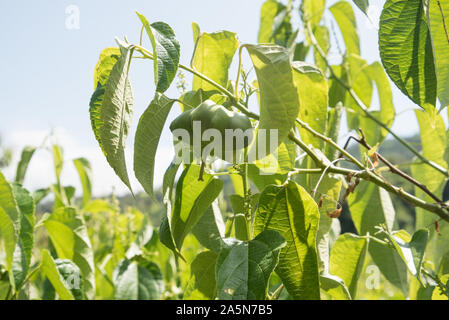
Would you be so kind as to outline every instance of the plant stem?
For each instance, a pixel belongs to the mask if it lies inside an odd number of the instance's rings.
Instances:
[[[362,110],[367,117],[373,121],[378,125],[387,131],[399,142],[422,161],[428,165],[432,167],[443,174],[447,177],[449,177],[449,171],[436,163],[427,159],[422,154],[415,149],[408,143],[391,130],[388,126],[379,120],[368,111],[368,107],[364,104],[352,88],[339,77],[336,74],[332,66],[327,58],[325,53],[319,45],[313,33],[311,28],[310,23],[307,23],[307,28],[309,36],[313,46],[315,47],[319,54],[325,62],[330,71],[332,77],[342,86],[348,91],[350,95],[355,101],[360,110]]]

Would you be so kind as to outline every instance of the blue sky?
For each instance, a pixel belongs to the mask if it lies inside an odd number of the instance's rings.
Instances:
[[[134,11],[144,14],[149,21],[163,21],[172,26],[181,45],[181,62],[188,64],[193,48],[191,21],[197,22],[203,31],[210,32],[224,29],[237,32],[242,43],[256,43],[260,8],[264,0],[152,0],[128,1],[84,0],[60,1],[48,0],[32,1],[0,1],[0,27],[3,45],[0,54],[0,80],[1,122],[0,133],[6,145],[14,149],[16,162],[23,146],[27,144],[38,145],[49,131],[53,128],[57,140],[64,148],[67,162],[63,177],[66,184],[80,186],[70,160],[82,156],[91,160],[94,171],[94,191],[97,195],[109,193],[113,186],[118,193],[125,192],[125,188],[108,166],[98,147],[91,130],[88,112],[88,104],[93,88],[93,70],[102,49],[114,45],[114,36],[122,38],[126,35],[131,42],[138,42],[141,25]],[[137,60],[133,61],[131,76],[135,99],[135,111],[133,128],[154,94],[152,66],[148,61]],[[48,151],[41,151],[32,162],[25,185],[31,189],[42,187],[54,180]],[[378,60],[377,32],[363,15],[356,9],[361,38],[362,54],[369,62]],[[166,128],[160,144],[156,169],[156,183],[160,184],[164,170],[171,158],[171,136]],[[394,125],[394,130],[403,136],[416,132],[417,124],[412,111],[400,114]],[[66,29],[66,9],[70,4],[80,9],[80,30]],[[393,90],[397,113],[414,106],[397,90]],[[128,165],[131,176],[133,132],[128,140]],[[379,12],[385,1],[373,0],[374,12]],[[177,89],[173,85],[166,94],[170,97],[177,97]],[[14,167],[5,173],[12,179]],[[138,186],[134,179],[133,185],[138,190]],[[328,1],[328,6],[336,1]]]

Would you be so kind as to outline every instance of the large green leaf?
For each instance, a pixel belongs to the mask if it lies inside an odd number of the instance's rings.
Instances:
[[[43,274],[47,277],[58,294],[61,300],[81,300],[84,298],[82,276],[78,267],[71,261],[67,259],[60,259],[54,260],[48,250],[44,249],[42,251],[41,269]]]
[[[383,224],[390,230],[392,230],[396,214],[389,194],[388,192],[366,181],[361,181],[355,192],[348,197],[348,202],[352,218],[355,226],[360,235],[364,235],[368,233],[372,235],[377,232],[376,226]],[[373,241],[370,243],[369,250],[371,256],[373,260],[387,280],[402,290],[403,294],[407,294],[408,283],[406,266],[402,261],[399,255],[393,250]]]
[[[278,133],[278,145],[282,143],[287,136],[294,124],[299,112],[299,101],[296,87],[293,80],[293,73],[290,62],[288,52],[284,48],[274,45],[246,45],[256,71],[260,93],[260,121],[258,129],[263,129],[268,130],[266,137],[266,150],[272,152],[270,148],[270,130],[275,129]]]
[[[357,284],[362,272],[367,251],[368,251],[368,240],[352,234],[347,233],[340,236],[335,243],[331,251],[330,260],[330,273],[337,276],[342,279],[348,288],[352,298],[355,299],[357,291]]]
[[[17,166],[15,182],[20,184],[24,184],[23,183],[27,169],[33,155],[37,148],[29,146],[26,146],[22,151],[20,160]]]
[[[280,252],[279,264],[276,271],[291,296],[295,299],[320,299],[319,280],[319,269],[316,248],[316,240],[319,218],[319,213],[317,205],[311,197],[304,189],[294,182],[290,181],[286,186],[267,186],[261,194],[254,224],[254,231],[256,235],[266,230],[277,230],[286,240],[288,245]]]
[[[120,58],[121,53],[119,48],[111,47],[104,49],[101,53],[94,72],[94,92],[91,98],[90,103],[90,107],[89,111],[90,115],[91,125],[93,131],[96,139],[99,143],[100,147],[103,148],[100,138],[100,134],[99,130],[103,123],[101,116],[101,112],[104,95],[106,84],[108,80],[113,67],[117,62]]]
[[[430,29],[434,53],[436,71],[437,81],[437,94],[442,107],[445,107],[449,105],[449,65],[447,62],[449,59],[449,37],[448,33],[449,9],[449,3],[446,1],[426,1],[427,11],[427,22]]]
[[[20,230],[21,218],[20,212],[15,198],[12,186],[8,183],[2,173],[0,171],[0,236],[3,241],[4,251],[6,254],[6,266],[11,276],[12,274],[13,255],[19,235]]]
[[[173,243],[179,251],[180,250],[184,240],[187,235],[199,221],[208,208],[217,197],[221,191],[223,186],[223,182],[209,174],[204,173],[203,177],[203,181],[199,181],[200,170],[200,166],[192,164],[185,168],[178,182],[176,188],[175,199],[172,210],[167,207],[167,217],[162,223],[160,231],[161,235],[161,240],[169,248],[174,249]],[[170,244],[170,238],[175,242]]]
[[[95,293],[94,260],[92,247],[88,235],[85,223],[80,213],[75,208],[67,207],[68,208],[61,207],[48,216],[44,222],[50,238],[59,258],[62,259],[68,259],[72,261],[80,268],[84,281],[84,287],[88,298],[92,299]]]
[[[277,232],[273,230],[266,230],[261,233],[251,241],[245,242],[230,238],[224,239],[223,244],[223,248],[218,257],[216,263],[217,298],[224,300],[262,300],[266,298],[269,279],[278,262],[281,249],[286,245],[285,239]]]
[[[144,189],[149,195],[154,197],[153,185],[155,158],[160,137],[167,117],[175,101],[170,99],[157,92],[154,98],[148,107],[140,118],[136,133],[134,145],[134,170],[137,178],[142,185]]]
[[[334,17],[337,22],[343,37],[345,43],[346,49],[346,54],[355,54],[360,55],[360,41],[357,30],[357,25],[355,15],[352,6],[348,2],[344,1],[340,1],[335,4],[329,8]]]
[[[20,213],[20,230],[18,239],[14,253],[13,264],[12,269],[16,288],[20,287],[26,278],[30,266],[34,241],[34,230],[35,218],[34,213],[35,207],[34,200],[30,193],[19,185],[15,184],[13,187],[14,195],[16,199]]]
[[[138,13],[137,14],[143,25],[151,41],[153,49],[153,55],[155,59],[154,68],[154,74],[156,87],[156,91],[162,93],[166,91],[169,87],[176,75],[179,63],[180,55],[180,46],[178,40],[177,40],[173,31],[169,25],[163,22],[157,22],[150,24],[144,16]]]
[[[207,33],[201,33],[197,41],[194,55],[192,60],[192,64],[195,69],[212,80],[224,87],[227,87],[228,81],[228,70],[232,62],[235,53],[239,45],[238,39],[236,34],[228,31],[219,31],[221,32]],[[216,90],[216,87],[205,81],[197,76],[194,76],[193,81],[193,90],[203,89],[205,91]]]
[[[301,107],[300,106],[299,118],[310,125],[314,130],[324,134],[326,133],[328,100],[328,87],[326,79],[320,70],[315,67],[304,62],[292,62],[293,72],[293,79],[297,88]],[[307,144],[321,149],[323,146],[323,141],[317,138],[308,131],[300,127],[299,130],[302,140]]]
[[[83,206],[86,206],[88,204],[92,197],[92,183],[91,185],[92,177],[92,173],[91,166],[88,160],[84,158],[73,159],[73,161],[76,169],[80,178],[81,183],[83,190]]]
[[[109,73],[109,68],[100,69],[98,77],[103,77],[107,78],[107,82],[103,84],[99,82],[90,102],[90,113],[92,128],[96,138],[105,155],[108,162],[123,182],[131,189],[127,171],[124,151],[133,111],[133,96],[128,74],[132,55],[134,47],[116,40],[120,47],[120,56]],[[114,53],[109,58],[116,57]]]
[[[198,254],[191,264],[191,278],[185,291],[183,299],[188,300],[214,300],[216,296],[216,291],[215,268],[218,255],[217,253],[210,251],[205,251]]]
[[[436,101],[437,87],[433,50],[430,32],[427,24],[422,0],[387,0],[384,6],[380,19],[379,42],[380,57],[385,68],[388,74],[398,88],[414,102],[423,108],[426,103],[435,106]]]
[[[138,262],[124,259],[120,262],[114,270],[113,279],[115,290],[115,299],[122,300],[156,300],[160,299],[164,290],[164,281],[160,269],[155,263],[149,262]]]

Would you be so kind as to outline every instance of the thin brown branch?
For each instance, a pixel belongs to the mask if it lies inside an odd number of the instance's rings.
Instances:
[[[389,168],[391,172],[401,177],[410,182],[419,188],[423,191],[439,204],[443,204],[443,201],[432,192],[426,186],[407,174],[398,168],[378,152],[375,152],[379,160],[380,160]],[[373,148],[367,142],[364,135],[363,130],[359,129],[361,135],[361,139],[352,138],[367,149],[370,150]]]

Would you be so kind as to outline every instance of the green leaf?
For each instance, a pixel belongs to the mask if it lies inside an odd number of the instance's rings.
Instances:
[[[41,201],[50,193],[50,188],[42,188],[44,189],[40,189],[36,190],[33,194],[33,197],[35,201],[35,205],[37,206],[40,202]]]
[[[198,254],[191,264],[191,278],[185,291],[183,299],[186,300],[214,300],[216,296],[216,291],[215,268],[218,255],[217,253],[210,251],[205,251]]]
[[[123,182],[131,189],[127,171],[124,152],[126,140],[130,126],[133,109],[133,97],[128,75],[132,54],[134,47],[116,40],[120,47],[120,57],[114,65],[108,76],[106,71],[99,73],[103,76],[107,77],[107,82],[103,86],[100,82],[91,99],[90,106],[90,113],[92,128],[96,138],[105,155],[108,162]]]
[[[96,89],[100,86],[105,86],[109,78],[109,76],[113,68],[116,63],[120,58],[121,53],[119,48],[114,47],[110,47],[103,50],[100,54],[100,56],[94,71],[94,89]]]
[[[319,25],[320,22],[322,18],[325,8],[326,0],[303,0],[301,4],[301,11],[303,15],[303,20],[306,21],[310,21],[312,28],[314,28]]]
[[[176,75],[179,63],[180,55],[180,46],[178,40],[177,40],[173,31],[169,25],[163,22],[155,22],[150,25],[146,18],[138,12],[137,14],[143,25],[148,35],[153,47],[153,55],[155,59],[154,68],[154,72],[156,88],[156,91],[162,93],[166,91],[169,87]]]
[[[249,242],[244,242],[230,238],[224,239],[223,243],[223,247],[217,259],[216,266],[217,295],[218,299],[225,300],[262,300],[266,298],[269,279],[278,262],[281,249],[287,244],[284,239],[278,232],[271,230],[266,230]]]
[[[320,276],[321,288],[333,298],[337,300],[351,300],[351,296],[348,289],[345,284],[343,280],[336,276],[328,274],[324,274]]]
[[[273,43],[273,37],[274,33],[273,27],[275,19],[279,14],[285,7],[282,3],[276,0],[268,0],[263,3],[261,8],[260,15],[260,22],[258,34],[258,38],[257,42],[260,44],[267,43]]]
[[[444,121],[442,117],[435,108],[430,108],[424,111],[414,110],[419,124],[422,149],[422,155],[429,160],[439,165],[444,168],[448,167],[445,157],[445,152],[447,145],[446,131]],[[429,190],[435,194],[440,195],[443,190],[446,177],[438,171],[430,167],[417,164],[411,166],[412,172],[412,176],[426,186]],[[419,229],[425,228],[434,223],[435,218],[423,209],[416,208],[416,228]],[[419,188],[415,188],[415,195],[426,201],[433,202],[433,200]],[[440,254],[445,254],[441,251],[446,247],[442,246],[439,251],[436,247],[435,252],[431,252],[437,256]],[[431,238],[436,235],[433,232]]]
[[[15,288],[19,288],[26,278],[30,266],[34,241],[34,230],[35,218],[34,213],[35,207],[34,200],[30,193],[19,185],[15,184],[13,188],[14,195],[16,199],[20,213],[20,230],[18,240],[15,248],[12,268],[15,284]]]
[[[153,185],[155,158],[158,145],[163,128],[168,115],[175,101],[170,99],[157,92],[154,98],[148,107],[140,118],[135,137],[134,148],[134,170],[137,178],[145,190],[150,196],[154,197]]]
[[[380,106],[380,111],[370,111],[371,114],[389,127],[391,127],[395,118],[395,111],[393,103],[393,97],[389,80],[383,68],[379,62],[374,62],[365,70],[370,78],[376,85]],[[388,134],[388,131],[378,126],[373,120],[369,119],[365,116],[364,116],[359,119],[360,125],[364,132],[367,140],[370,145],[375,145],[384,141]]]
[[[328,28],[325,26],[317,26],[313,32],[318,44],[327,56],[329,54],[330,46],[330,37]],[[325,60],[321,57],[320,53],[316,50],[314,50],[314,57],[315,65],[324,73],[325,73],[327,69],[327,65]]]
[[[17,166],[15,182],[19,184],[23,184],[23,183],[27,169],[33,155],[37,148],[29,146],[26,146],[22,151],[20,160]]]
[[[369,0],[353,0],[353,1],[357,6],[360,10],[366,14],[367,14],[367,11],[370,5],[369,4]]]
[[[446,294],[443,293],[441,289],[442,288],[436,287],[434,288],[431,299],[434,300],[448,300],[447,292],[449,291],[449,274],[445,274],[440,277],[440,281],[444,284],[445,284]]]
[[[202,33],[196,43],[196,47],[192,61],[192,65],[196,70],[222,86],[227,88],[228,80],[228,70],[232,62],[233,57],[239,45],[238,39],[236,34],[228,31],[219,31],[221,32],[207,33]],[[203,89],[203,91],[209,91],[217,89],[214,86],[198,77],[199,76],[194,76],[193,81],[193,90]]]
[[[319,213],[317,205],[311,197],[304,189],[294,182],[290,181],[286,186],[267,186],[261,194],[254,224],[254,233],[258,234],[265,230],[277,230],[286,240],[288,245],[280,252],[279,263],[276,271],[291,296],[295,299],[320,299],[319,282],[319,269],[316,248],[316,240],[319,218]]]
[[[347,91],[336,79],[332,78],[328,80],[329,92],[329,107],[333,108],[340,103],[345,105],[346,99]],[[341,66],[337,66],[333,65],[332,68],[336,76],[341,79],[346,83],[348,83],[348,75],[345,69]]]
[[[293,35],[291,20],[291,7],[288,7],[276,0],[268,0],[261,6],[260,19],[260,24],[258,36],[258,43],[272,43],[287,47],[290,39]]]
[[[18,239],[20,230],[21,218],[20,212],[14,195],[12,186],[8,183],[2,173],[0,171],[0,236],[3,241],[4,251],[6,254],[6,267],[10,274],[12,280],[12,273],[13,255]]]
[[[293,79],[293,73],[290,62],[288,53],[284,48],[274,45],[246,45],[256,71],[260,93],[260,118],[259,129],[267,129],[266,150],[272,152],[270,145],[270,130],[274,129],[278,130],[278,145],[282,143],[287,136],[294,124],[299,112],[299,101],[297,91]]]
[[[368,233],[373,234],[377,232],[376,226],[385,223],[390,231],[393,227],[395,216],[395,211],[389,193],[371,183],[361,180],[354,193],[348,196],[348,202],[354,224],[359,234],[364,235]]]
[[[378,187],[371,183],[362,180],[353,194],[349,195],[348,202],[353,222],[359,234],[364,235],[368,233],[373,235],[378,231],[375,227],[381,224],[386,225],[389,230],[392,230],[396,215],[391,198],[387,191]],[[406,296],[408,289],[407,270],[399,255],[393,250],[373,241],[370,243],[369,250],[371,256],[373,260],[387,280],[400,289]]]
[[[331,251],[330,260],[330,273],[337,276],[342,279],[348,288],[352,298],[355,299],[357,291],[357,284],[362,272],[367,251],[368,251],[368,240],[352,234],[347,233],[340,236],[335,243]]]
[[[86,294],[89,299],[93,299],[95,293],[94,260],[92,247],[88,235],[85,223],[80,213],[75,208],[67,207],[68,208],[61,207],[53,212],[44,222],[50,238],[59,258],[64,259],[68,259],[74,262],[80,269],[83,276]]]
[[[304,42],[299,42],[301,43],[297,43],[294,50],[293,59],[291,60],[296,61],[304,61],[309,53],[310,47],[304,44]]]
[[[449,9],[449,3],[446,1],[427,1],[425,4],[427,8],[427,23],[430,29],[433,47],[433,51],[435,60],[437,83],[437,94],[442,108],[449,105],[449,66],[447,62],[449,59],[449,37],[448,33]]]
[[[385,68],[389,76],[400,90],[419,106],[424,107],[425,103],[435,106],[437,90],[437,85],[432,44],[430,32],[427,24],[422,0],[388,0],[385,4],[380,19],[379,42],[380,57]]]
[[[221,249],[222,240],[225,235],[225,226],[222,215],[219,208],[217,201],[214,201],[211,206],[207,209],[200,219],[194,227],[192,231],[194,235],[201,245],[210,250],[218,253]]]
[[[80,178],[81,183],[83,190],[83,206],[86,206],[88,204],[92,197],[92,187],[91,183],[92,179],[92,175],[91,166],[88,160],[84,158],[77,158],[79,159],[74,159],[73,162]]]
[[[42,273],[47,277],[58,294],[61,300],[83,300],[83,291],[82,287],[83,285],[81,272],[77,266],[71,261],[66,259],[62,260],[60,259],[54,260],[47,249],[42,249],[42,258],[41,265]]]
[[[342,34],[345,43],[346,49],[346,54],[355,54],[360,55],[360,41],[357,30],[357,25],[355,15],[352,6],[348,2],[344,1],[340,1],[335,4],[329,8],[335,19],[336,20]]]
[[[120,300],[156,300],[161,299],[164,289],[164,283],[162,274],[157,264],[150,262],[143,262],[139,263],[135,261],[125,260],[120,261],[114,271],[113,280],[115,291],[115,299]]]
[[[162,193],[165,198],[167,195],[167,191],[169,191],[168,198],[169,199],[166,199],[171,201],[172,197],[172,192],[176,176],[180,166],[180,163],[177,163],[174,159],[170,164],[168,168],[167,168],[163,178],[163,182]]]
[[[393,234],[390,239],[394,246],[396,250],[399,254],[408,268],[412,275],[416,277],[421,281],[421,269],[423,262],[425,251],[429,237],[429,231],[426,229],[421,229],[416,231],[411,239],[406,239],[409,237],[401,237],[401,233]]]
[[[321,71],[317,68],[304,62],[292,62],[293,72],[293,79],[297,88],[301,107],[299,114],[299,118],[310,125],[314,130],[324,134],[326,133],[328,100],[328,86],[325,78]],[[315,137],[309,132],[301,127],[299,131],[302,139],[307,145],[311,145],[317,148],[321,149],[324,145],[323,141]]]
[[[203,176],[203,181],[198,180],[200,172],[200,166],[192,164],[185,168],[177,184],[174,205],[171,211],[167,210],[168,213],[166,222],[161,225],[161,241],[170,248],[173,249],[173,245],[169,241],[170,237],[168,236],[167,232],[171,233],[176,248],[180,250],[184,240],[187,235],[199,221],[207,209],[217,197],[221,191],[223,186],[223,182],[209,174],[205,173]]]
[[[125,255],[127,259],[133,259],[134,257],[142,255],[144,253],[142,249],[150,242],[153,236],[154,230],[149,221],[147,217],[145,217],[142,222],[142,226],[139,231],[134,241],[130,244],[128,249]]]

